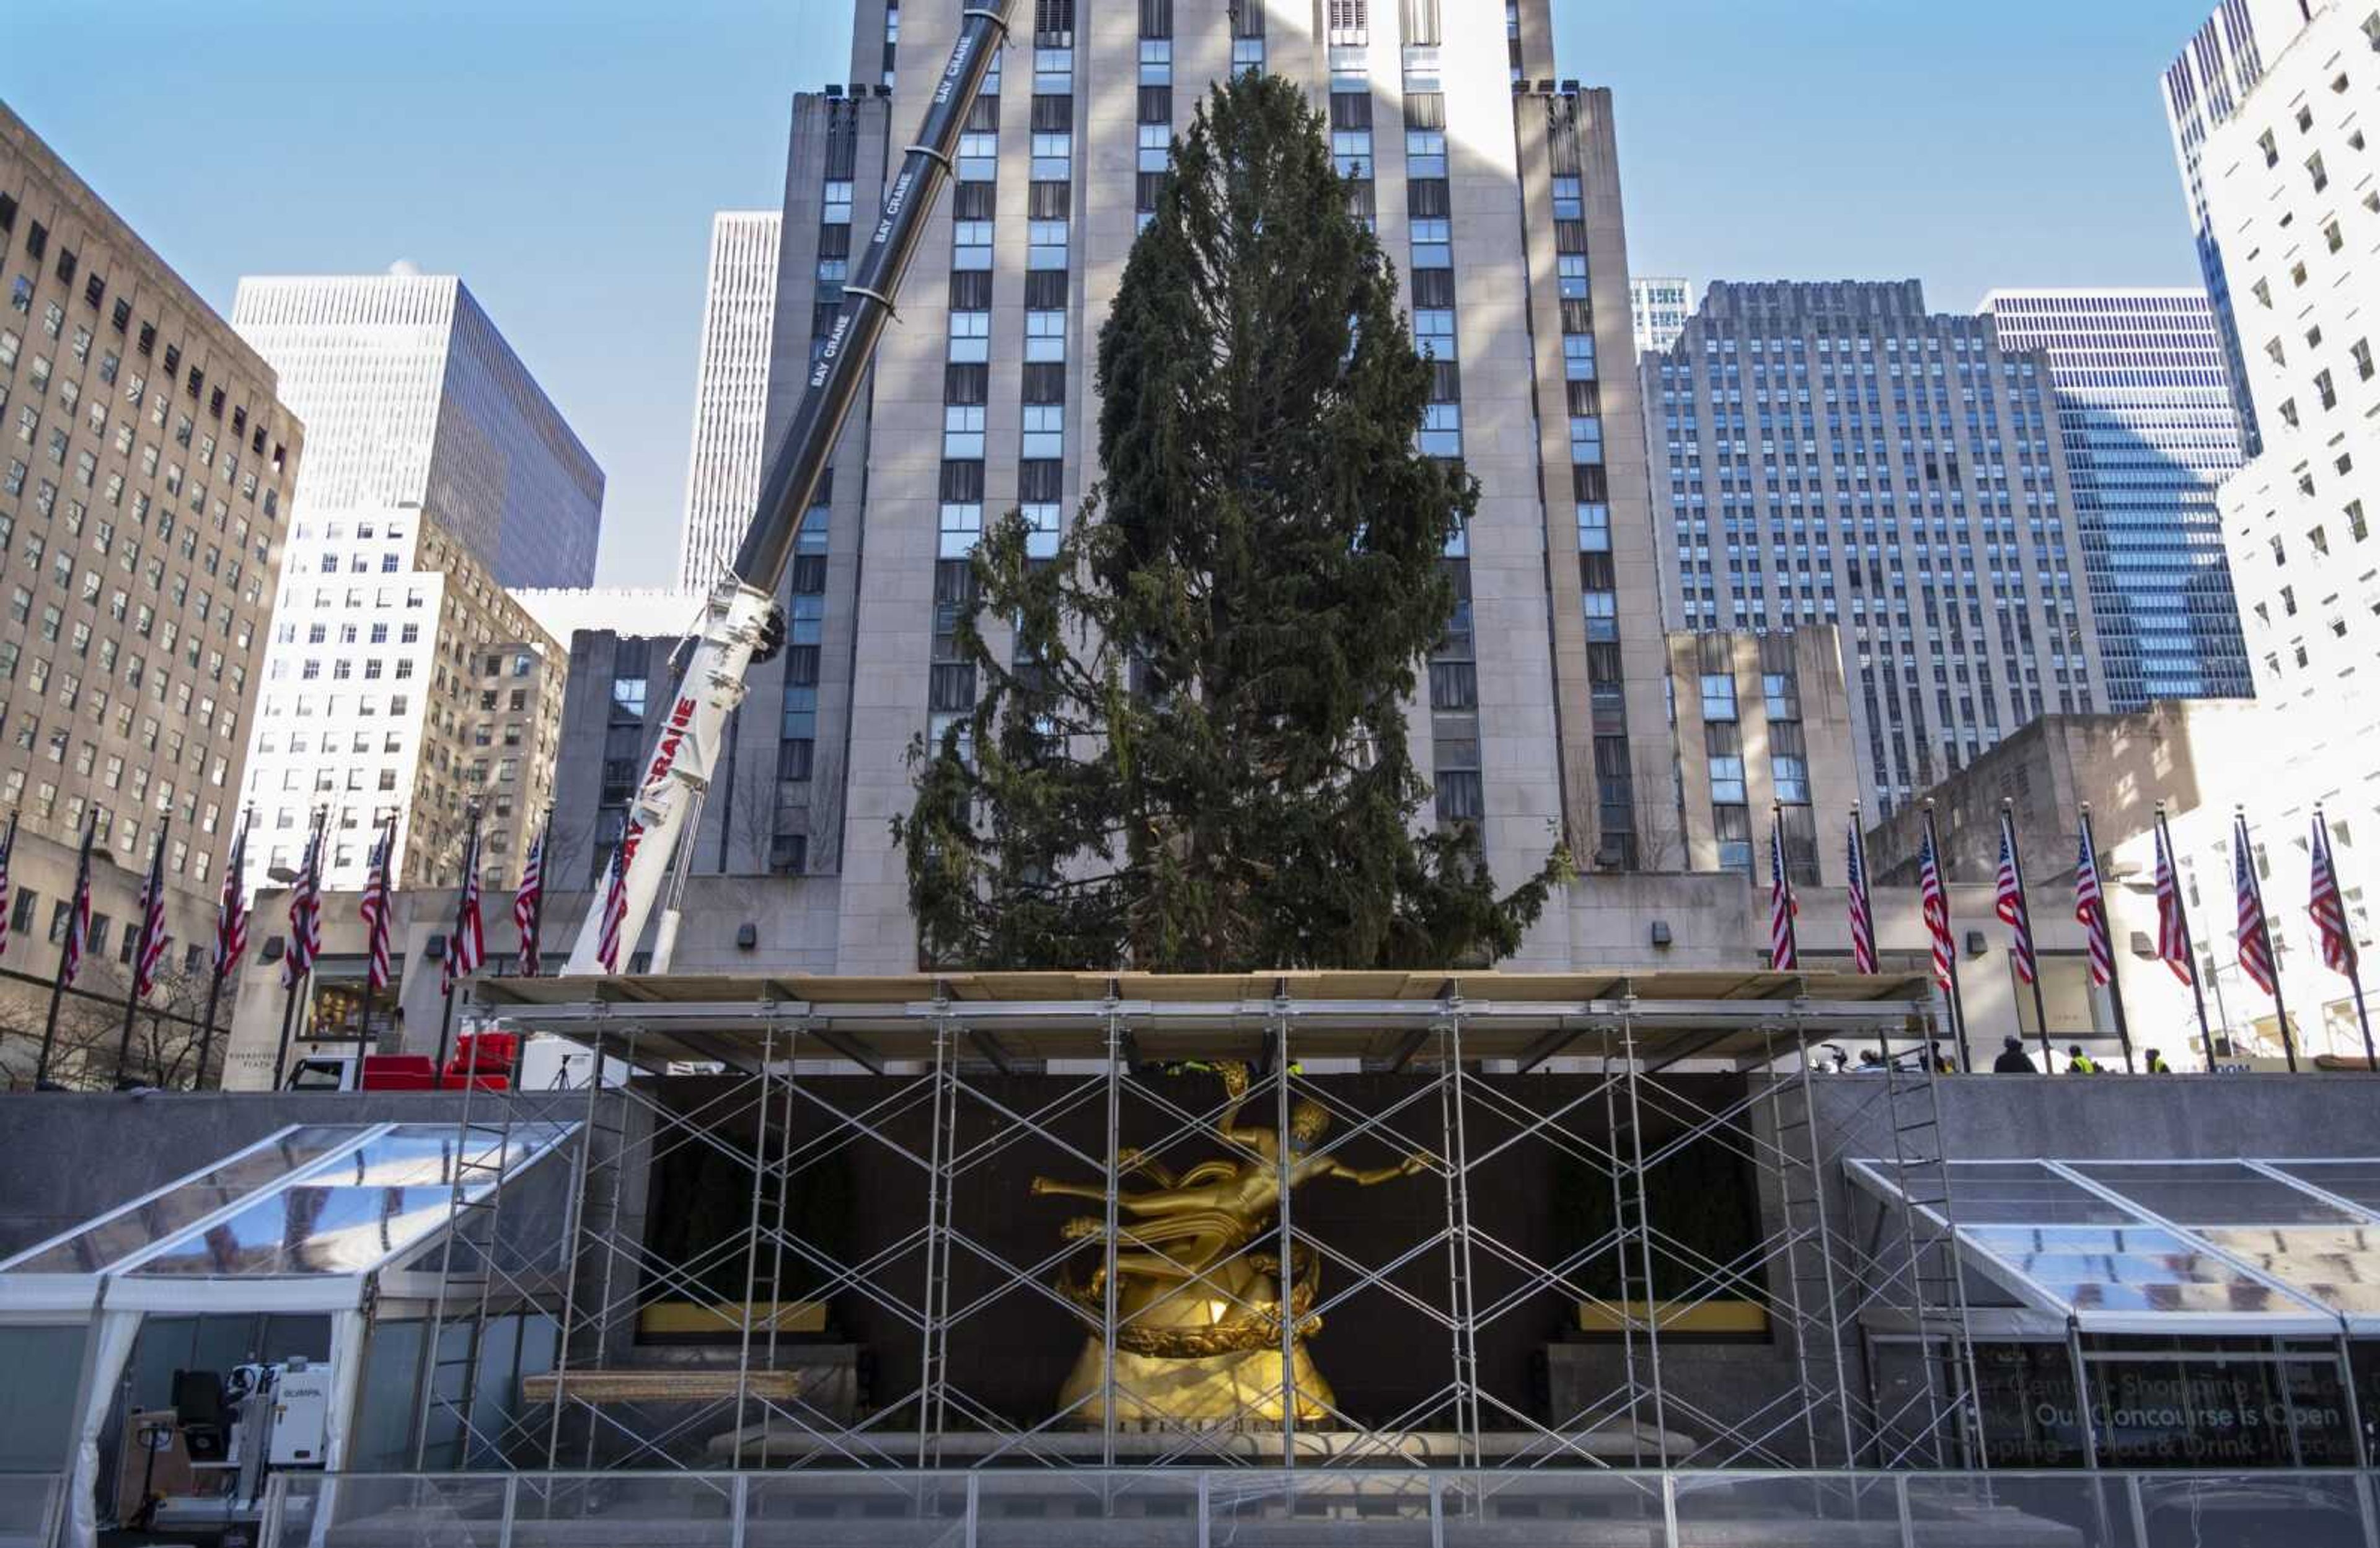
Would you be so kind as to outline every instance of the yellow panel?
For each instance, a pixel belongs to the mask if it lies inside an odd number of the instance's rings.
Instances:
[[[1581,1330],[1593,1333],[1622,1332],[1623,1320],[1642,1328],[1650,1306],[1660,1333],[1684,1335],[1765,1335],[1769,1327],[1767,1313],[1758,1303],[1742,1300],[1716,1300],[1687,1306],[1667,1301],[1581,1302],[1578,1314]]]
[[[743,1303],[705,1304],[687,1301],[659,1301],[641,1310],[638,1324],[640,1335],[667,1336],[719,1334],[741,1330],[744,1321]],[[783,1333],[823,1333],[827,1323],[827,1305],[813,1301],[754,1303],[750,1309],[756,1332],[766,1325],[774,1314],[778,1330]]]

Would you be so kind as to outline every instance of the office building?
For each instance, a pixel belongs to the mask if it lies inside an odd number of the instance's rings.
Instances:
[[[2223,0],[2163,73],[2162,94],[2203,276],[2224,356],[2244,455],[2253,457],[2261,451],[2264,431],[2249,388],[2247,359],[2233,284],[2208,205],[2204,165],[2208,139],[2231,119],[2263,78],[2266,60],[2282,51],[2306,23],[2308,0]]]
[[[681,543],[680,585],[687,590],[707,591],[732,562],[757,502],[767,450],[764,444],[782,215],[769,212],[720,212],[713,219],[706,282],[692,441]]]
[[[2109,708],[2129,712],[2157,699],[2248,696],[2253,690],[2216,504],[2216,489],[2240,463],[2239,433],[2218,329],[2204,294],[2190,290],[1995,290],[1982,303],[2004,350],[2039,351],[2047,369],[2073,492],[2073,511],[2094,610]]]
[[[1477,824],[1495,873],[1517,881],[1563,837],[1590,868],[1640,866],[1637,811],[1676,789],[1634,381],[1629,289],[1609,94],[1552,83],[1549,6],[1518,0],[1500,31],[1462,28],[1435,3],[1339,6],[1320,19],[1305,5],[1183,0],[1170,6],[1093,6],[1047,0],[1002,55],[902,295],[902,326],[889,331],[801,541],[787,591],[791,642],[783,658],[756,671],[713,807],[726,804],[727,865],[840,877],[841,960],[853,969],[916,965],[905,877],[887,823],[911,803],[910,743],[965,711],[973,687],[949,659],[953,606],[983,521],[1019,505],[1052,544],[1098,477],[1092,360],[1098,333],[1168,156],[1211,81],[1259,65],[1303,81],[1330,107],[1334,149],[1397,268],[1420,341],[1444,365],[1422,440],[1432,454],[1459,458],[1483,486],[1479,513],[1446,557],[1463,606],[1433,661],[1413,738],[1443,820]],[[958,24],[958,13],[858,0],[853,75],[872,83],[892,64],[892,91],[797,98],[789,161],[769,417],[772,438],[789,419],[815,342],[832,324],[854,238],[872,224],[886,168],[927,104]],[[574,748],[613,734],[610,698],[576,694],[565,734]],[[1111,103],[1094,83],[1123,79],[1136,90]]]
[[[2380,187],[2366,140],[2380,114],[2380,16],[2368,5],[2256,7],[2254,70],[2240,67],[2233,96],[2197,148],[2208,226],[2229,280],[2261,448],[2217,496],[2261,714],[2237,739],[2227,796],[2248,804],[2260,861],[2293,902],[2301,898],[2313,808],[2324,808],[2350,919],[2368,931],[2371,833],[2380,829],[2380,792],[2369,777],[2380,728],[2380,541],[2373,527],[2380,507],[2380,375],[2373,297],[2380,293]],[[2322,969],[2300,906],[2275,929],[2298,1043],[2321,1048],[2353,1023],[2341,978]],[[2220,918],[2228,877],[2228,800],[2176,823],[2176,839],[2210,904],[2200,916]],[[2277,1048],[2278,1026],[2268,999],[2251,1000],[2263,1046]],[[2201,932],[2202,946],[2229,958],[2212,928]],[[2228,999],[2254,993],[2231,977]],[[2247,1025],[2236,1004],[2227,1019]]]
[[[1647,442],[1664,465],[1670,539],[1663,577],[1671,622],[1691,630],[1771,631],[1820,623],[1839,625],[1860,753],[1859,785],[1871,812],[1888,812],[2042,712],[2090,710],[2105,699],[2064,450],[2053,429],[2053,393],[2039,356],[2003,350],[1988,319],[1929,313],[1919,284],[1713,284],[1676,345],[1642,364]]]
[[[1680,277],[1633,277],[1631,281],[1631,302],[1634,341],[1639,357],[1664,352],[1675,343],[1694,306],[1692,283]]]
[[[375,826],[399,813],[396,874],[407,886],[454,881],[474,800],[484,809],[483,859],[491,877],[514,876],[551,787],[565,653],[507,594],[508,586],[583,586],[591,576],[602,489],[601,473],[469,293],[455,278],[395,272],[382,276],[243,280],[233,317],[241,333],[277,369],[318,453],[298,482],[247,787],[261,830],[249,851],[251,885],[298,864],[314,810],[327,810],[326,886],[361,887]]]
[[[6,967],[45,975],[53,969],[83,829],[96,832],[91,958],[115,974],[138,933],[136,900],[153,841],[164,832],[169,918],[178,940],[202,941],[235,825],[295,478],[300,477],[302,431],[273,370],[25,123],[0,106],[0,549],[8,560],[0,644],[6,733],[0,737],[0,806],[20,817]],[[12,1002],[0,1009],[17,1032],[26,1021]],[[11,1037],[0,1064],[17,1064]]]

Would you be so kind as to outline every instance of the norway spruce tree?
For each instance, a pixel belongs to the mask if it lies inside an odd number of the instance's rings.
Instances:
[[[1402,708],[1455,604],[1440,555],[1478,499],[1474,479],[1414,450],[1430,380],[1399,310],[1390,261],[1349,207],[1318,114],[1291,82],[1250,73],[1213,91],[1178,146],[1152,222],[1133,248],[1099,348],[1100,484],[1050,559],[1033,558],[1021,517],[997,524],[975,557],[975,610],[957,633],[978,689],[970,720],[913,754],[917,802],[897,828],[927,955],[949,965],[1200,972],[1448,965],[1510,955],[1567,861],[1560,853],[1510,895],[1498,896],[1469,829],[1430,830]]]

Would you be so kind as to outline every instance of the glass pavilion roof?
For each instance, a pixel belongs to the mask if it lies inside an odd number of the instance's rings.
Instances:
[[[1949,1201],[1912,1203],[1892,1181],[1886,1164],[1860,1159],[1846,1163],[1854,1180],[1877,1197],[1952,1227],[1964,1262],[2031,1307],[2073,1320],[2082,1331],[2276,1335],[2380,1334],[2380,1160],[1952,1161],[1946,1166]]]
[[[457,1205],[477,1203],[557,1147],[577,1126],[568,1123],[527,1125],[510,1131],[450,1123],[292,1126],[194,1174],[0,1264],[0,1276],[117,1276],[150,1281],[358,1276],[395,1263],[436,1240]]]

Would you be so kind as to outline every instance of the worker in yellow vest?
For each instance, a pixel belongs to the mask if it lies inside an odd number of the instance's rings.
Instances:
[[[2070,1045],[2069,1051],[2070,1062],[2067,1072],[2070,1074],[2095,1074],[2100,1072],[2097,1065],[2086,1055],[2078,1045]]]
[[[2173,1073],[2170,1065],[2156,1048],[2145,1049],[2145,1071],[2152,1074],[2167,1074]]]

